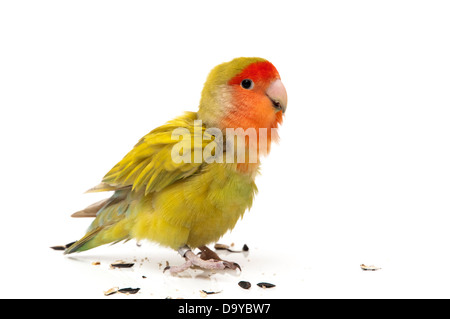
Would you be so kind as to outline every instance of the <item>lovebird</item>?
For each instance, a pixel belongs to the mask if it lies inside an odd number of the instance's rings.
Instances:
[[[208,269],[241,268],[235,263],[223,260],[205,246],[210,243],[215,242],[228,231],[234,228],[235,224],[252,205],[257,190],[255,178],[259,171],[261,157],[269,153],[271,143],[278,140],[277,129],[282,122],[287,106],[287,94],[278,72],[272,63],[262,58],[240,57],[216,66],[210,72],[203,87],[198,112],[188,112],[155,129],[140,139],[131,151],[105,175],[101,183],[86,192],[113,192],[111,196],[73,214],[72,217],[91,217],[95,218],[82,238],[65,249],[65,254],[83,251],[109,243],[115,243],[132,239],[152,241],[175,250],[185,259],[185,263],[178,266],[165,267],[173,274],[183,271],[192,266]],[[197,255],[193,251],[196,247],[202,251],[202,255]]]

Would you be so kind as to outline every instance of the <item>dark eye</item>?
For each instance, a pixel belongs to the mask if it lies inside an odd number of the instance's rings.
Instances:
[[[242,79],[241,86],[242,88],[250,90],[251,89],[254,87],[254,84],[252,80],[248,79],[244,79],[243,81]]]

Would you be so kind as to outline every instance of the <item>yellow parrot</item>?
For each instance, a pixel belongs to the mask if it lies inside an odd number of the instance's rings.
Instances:
[[[183,271],[193,265],[207,269],[241,268],[236,263],[225,261],[212,254],[213,258],[204,258],[193,253],[191,249],[198,248],[207,253],[206,245],[217,240],[225,233],[233,228],[238,220],[251,206],[257,190],[255,180],[260,164],[259,158],[269,152],[271,143],[278,138],[276,132],[286,110],[287,94],[278,72],[272,63],[264,59],[241,57],[219,65],[212,69],[202,91],[198,112],[188,112],[153,130],[142,138],[127,155],[106,174],[101,183],[87,192],[115,191],[112,196],[73,214],[72,217],[96,217],[84,236],[66,249],[65,254],[84,251],[104,244],[130,240],[149,240],[174,249],[187,261],[183,265],[170,267],[170,272],[174,274]],[[228,147],[244,131],[243,146],[246,155],[239,160],[234,151],[239,154],[236,145]],[[256,142],[251,142],[249,132],[256,133]],[[228,132],[239,132],[229,139]],[[249,155],[256,148],[256,158]]]

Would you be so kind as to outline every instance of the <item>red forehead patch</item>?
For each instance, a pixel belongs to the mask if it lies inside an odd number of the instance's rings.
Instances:
[[[256,62],[251,64],[245,68],[242,72],[231,79],[231,80],[227,83],[231,85],[236,84],[240,84],[242,80],[247,79],[251,79],[257,83],[266,82],[270,82],[275,79],[279,79],[280,77],[277,70],[270,62],[266,61]]]

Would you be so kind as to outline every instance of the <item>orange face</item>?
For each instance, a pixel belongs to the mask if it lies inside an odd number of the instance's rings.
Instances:
[[[270,151],[270,146],[272,141],[276,141],[278,137],[276,129],[281,122],[287,105],[287,96],[286,91],[280,79],[279,73],[273,65],[268,61],[254,62],[247,67],[240,73],[227,82],[230,100],[228,109],[221,121],[222,128],[245,129],[254,128],[257,136],[256,144],[251,143],[247,135],[245,142],[248,149],[256,147],[258,156],[266,154]],[[242,171],[250,171],[257,169],[257,164],[250,164],[246,163],[238,164],[238,169]],[[264,133],[259,129],[264,129]]]
[[[268,131],[268,141],[270,146],[271,134],[271,128],[277,128],[282,121],[282,116],[285,110],[287,101],[286,91],[280,80],[279,74],[275,67],[268,61],[252,63],[240,73],[231,79],[228,84],[232,93],[232,100],[233,107],[229,110],[227,115],[221,120],[224,127],[235,128],[242,128],[245,130],[248,128],[255,128],[258,133],[260,128],[266,128]]]

